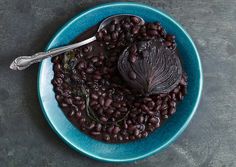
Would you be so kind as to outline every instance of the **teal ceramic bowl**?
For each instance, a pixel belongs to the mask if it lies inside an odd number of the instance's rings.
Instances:
[[[184,99],[177,107],[177,112],[158,129],[154,133],[150,134],[147,138],[132,142],[123,144],[107,144],[93,139],[88,136],[72,125],[70,121],[65,116],[59,107],[54,96],[53,87],[51,83],[54,74],[52,68],[52,64],[50,58],[44,60],[40,65],[38,77],[38,94],[40,102],[44,115],[51,127],[61,139],[74,149],[92,158],[105,161],[114,162],[126,162],[141,159],[149,156],[163,149],[175,140],[183,131],[187,126],[195,113],[200,99],[203,81],[202,78],[202,71],[200,59],[198,52],[192,40],[186,31],[172,18],[158,9],[135,3],[128,3],[111,3],[98,6],[80,14],[72,19],[53,37],[46,50],[70,43],[80,34],[92,26],[98,23],[105,18],[111,15],[128,13],[138,15],[145,19],[145,21],[150,22],[159,21],[169,33],[176,35],[178,48],[183,60],[183,67],[188,75],[188,94]]]

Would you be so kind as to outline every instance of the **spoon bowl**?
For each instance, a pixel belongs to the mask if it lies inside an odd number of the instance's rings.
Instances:
[[[131,14],[120,14],[116,15],[113,15],[109,17],[108,17],[101,22],[101,24],[100,24],[97,32],[98,32],[100,31],[113,21],[118,21],[123,18],[126,17],[136,17],[144,24],[145,22],[143,18],[139,16]]]

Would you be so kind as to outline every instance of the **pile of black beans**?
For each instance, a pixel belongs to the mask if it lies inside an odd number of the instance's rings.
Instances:
[[[144,23],[136,17],[125,17],[120,20],[115,20],[109,25],[100,31],[97,35],[98,40],[81,48],[70,51],[63,56],[58,56],[52,59],[53,64],[54,76],[52,82],[58,103],[66,115],[76,126],[87,134],[96,139],[112,143],[126,142],[146,137],[157,128],[159,127],[161,123],[171,115],[175,113],[177,103],[182,100],[187,92],[187,75],[184,73],[178,86],[168,94],[159,94],[147,96],[146,97],[132,92],[132,89],[124,82],[117,69],[117,61],[122,51],[129,45],[136,41],[143,40],[149,40],[154,38],[159,39],[165,45],[171,49],[176,49],[175,36],[167,34],[160,23]],[[131,57],[129,61],[135,61],[135,57]]]

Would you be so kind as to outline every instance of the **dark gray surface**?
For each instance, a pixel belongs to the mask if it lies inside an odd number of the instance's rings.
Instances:
[[[197,112],[186,131],[179,137],[175,143],[162,152],[144,160],[133,163],[123,165],[98,162],[90,159],[72,150],[59,139],[52,131],[44,119],[38,103],[36,85],[38,65],[35,65],[25,71],[20,72],[10,71],[8,67],[12,59],[17,56],[31,54],[37,51],[43,50],[49,40],[58,28],[66,22],[71,17],[87,8],[106,1],[98,1],[97,3],[90,0],[83,0],[81,1],[73,0],[0,0],[0,167],[23,166],[76,166],[80,167],[85,166],[95,166],[99,167],[118,166],[126,166],[155,167],[159,166],[170,167],[194,167],[198,166],[207,167],[236,167],[236,89],[235,85],[236,79],[236,0],[212,0],[208,2],[205,0],[168,0],[149,0],[143,2],[152,6],[162,8],[178,20],[192,36],[199,50],[203,64],[204,74],[204,87],[202,99]]]

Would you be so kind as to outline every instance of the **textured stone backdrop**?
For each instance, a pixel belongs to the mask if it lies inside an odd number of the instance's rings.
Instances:
[[[31,54],[43,50],[56,30],[72,17],[85,9],[107,1],[77,0],[0,0],[0,167],[12,167],[31,166],[38,167],[56,166],[83,167],[91,166],[104,167],[123,166],[134,167],[134,166],[145,167],[235,167],[236,165],[236,74],[236,0],[157,0],[147,0],[139,1],[146,4],[163,9],[179,21],[183,25],[193,38],[199,50],[203,64],[204,76],[204,87],[202,99],[197,112],[186,131],[179,137],[177,141],[165,150],[147,159],[133,163],[125,164],[112,164],[99,162],[90,159],[72,150],[59,139],[51,130],[42,115],[37,98],[36,83],[38,65],[35,65],[25,71],[17,72],[10,71],[8,67],[12,59],[17,56]]]

